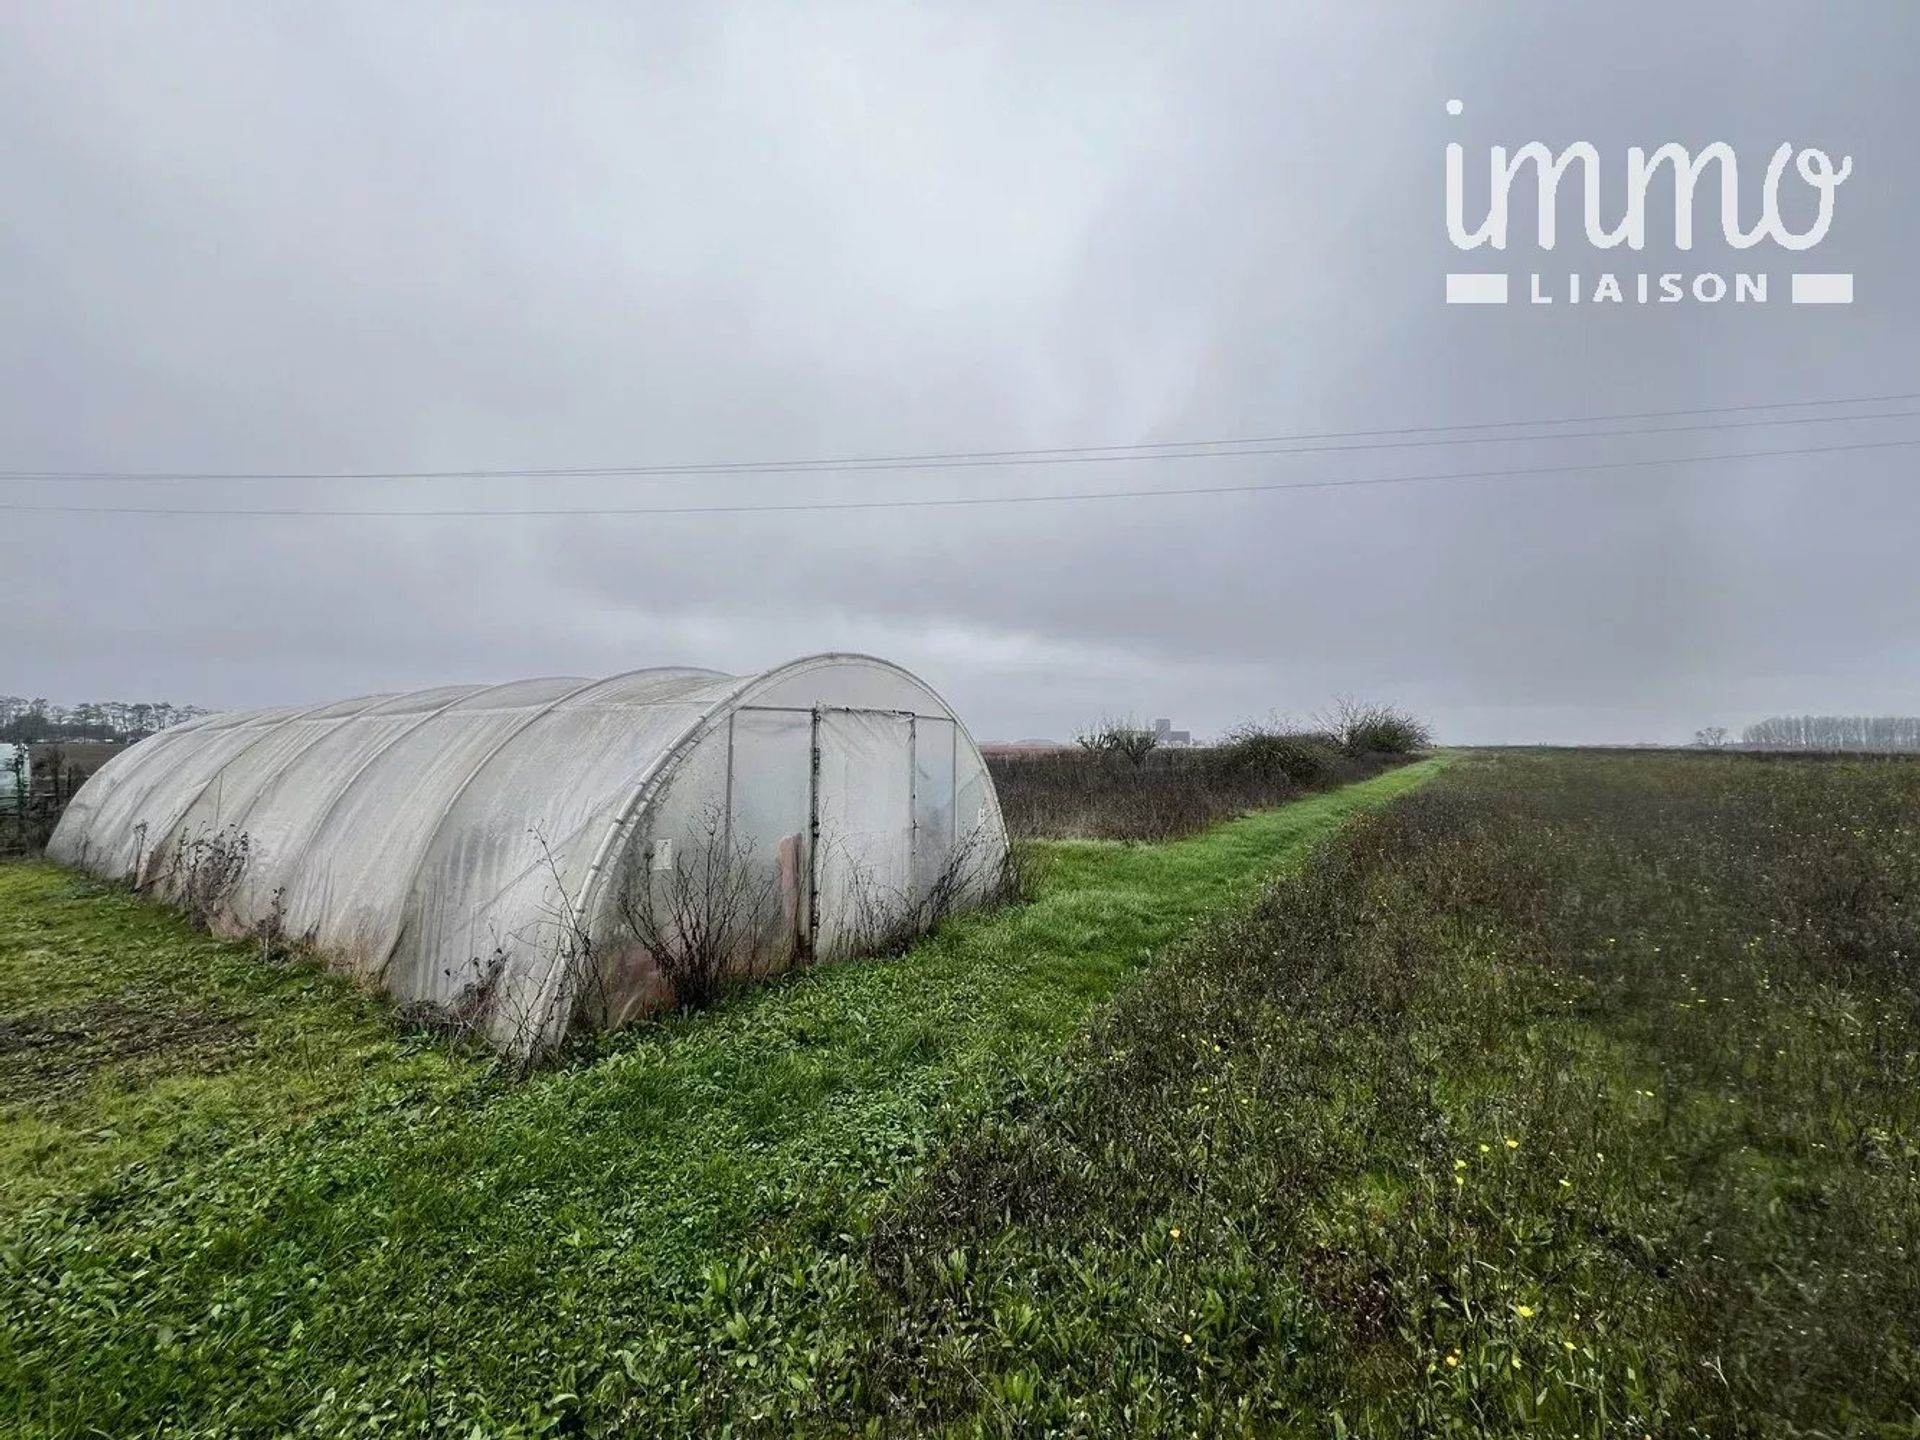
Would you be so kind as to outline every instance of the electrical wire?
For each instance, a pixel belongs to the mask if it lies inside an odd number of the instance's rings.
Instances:
[[[1901,394],[1587,416],[1273,436],[1008,451],[975,451],[822,459],[595,467],[305,472],[283,471],[210,471],[0,470],[0,481],[231,482],[585,478],[674,478],[982,468],[1223,458],[1589,439],[1908,418],[1920,412],[1907,410],[1860,415],[1788,416],[1534,435],[1464,435],[1460,432],[1719,415],[1747,415],[1763,410],[1881,404],[1920,399],[1920,391]],[[1438,435],[1446,438],[1403,439],[1411,435]],[[1351,444],[1325,444],[1321,441],[1356,441]]]
[[[1323,489],[1345,489],[1536,476],[1551,476],[1669,466],[1920,447],[1920,437],[1902,439],[1672,457],[1646,457],[1634,459],[1406,475],[1251,483],[1214,486],[1004,495],[781,502],[760,504],[611,507],[537,507],[414,509],[89,506],[0,502],[0,512],[57,514],[259,518],[421,518],[444,519],[606,517],[865,511],[1095,502]]]

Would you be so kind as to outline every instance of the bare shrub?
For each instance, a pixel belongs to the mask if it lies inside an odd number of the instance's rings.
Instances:
[[[1075,838],[1157,842],[1195,833],[1248,811],[1286,804],[1304,793],[1365,778],[1406,757],[1375,754],[1349,755],[1324,739],[1305,737],[1296,744],[1260,741],[1250,745],[1158,750],[1137,767],[1081,751],[993,754],[986,757],[1010,836],[1021,838]]]
[[[1160,748],[1153,733],[1126,722],[1109,721],[1076,735],[1077,749],[1000,751],[987,756],[1010,836],[1158,841],[1191,834],[1248,811],[1285,804],[1307,791],[1363,779],[1432,745],[1426,724],[1396,708],[1344,700],[1309,728],[1297,728],[1280,719],[1239,725],[1215,746]]]
[[[987,828],[976,826],[951,849],[944,864],[919,904],[920,929],[929,931],[950,915],[967,908],[982,908],[1017,902],[1030,894],[1023,865],[1031,865],[1031,857],[1022,858],[1011,845],[1000,851]]]
[[[1322,732],[1285,730],[1248,722],[1233,729],[1214,753],[1223,768],[1259,775],[1278,775],[1301,787],[1315,784],[1339,768],[1343,748],[1335,738]]]
[[[831,958],[871,957],[903,953],[918,933],[917,917],[905,894],[879,881],[869,868],[858,864],[849,867],[845,893],[841,902],[846,908],[838,927],[842,936],[841,952]]]
[[[293,957],[294,950],[285,929],[285,886],[273,890],[267,913],[255,924],[254,934],[259,946],[259,959],[264,964],[278,963]]]
[[[1111,719],[1076,735],[1076,742],[1083,752],[1095,756],[1125,759],[1137,767],[1145,762],[1146,758],[1158,748],[1158,735],[1130,720],[1118,721]]]
[[[204,829],[175,847],[167,878],[167,890],[195,930],[210,931],[247,869],[251,842],[245,833],[231,827],[218,831]]]
[[[715,803],[705,809],[695,843],[674,855],[668,866],[655,867],[651,850],[646,864],[628,875],[616,898],[616,913],[627,932],[648,952],[672,988],[675,1002],[682,1009],[707,1008],[723,995],[727,980],[743,959],[750,957],[775,910],[777,879],[768,868],[755,863],[753,841],[733,836],[724,809]]]
[[[396,1011],[403,1026],[434,1038],[448,1054],[462,1053],[487,1056],[501,1061],[519,1074],[528,1073],[540,1056],[531,1036],[533,1016],[516,1015],[513,1029],[505,1044],[497,1045],[487,1036],[487,1015],[509,960],[504,946],[498,945],[487,955],[473,957],[470,975],[454,992],[450,1000],[413,999],[400,1001]],[[556,953],[554,964],[565,964],[565,955]],[[451,979],[455,973],[450,967],[441,973]]]
[[[1432,743],[1431,728],[1408,712],[1393,706],[1340,697],[1327,715],[1318,718],[1319,724],[1350,757],[1373,754],[1404,755],[1429,748]]]
[[[847,927],[849,956],[880,956],[900,954],[948,917],[965,909],[1015,903],[1031,893],[1031,853],[1023,859],[1011,847],[996,855],[988,830],[976,826],[950,849],[940,869],[917,900],[877,881],[865,867],[854,867],[849,890],[851,917]]]
[[[997,867],[992,885],[981,903],[986,906],[1007,906],[1027,903],[1038,897],[1052,872],[1053,852],[1026,840],[1011,840]]]

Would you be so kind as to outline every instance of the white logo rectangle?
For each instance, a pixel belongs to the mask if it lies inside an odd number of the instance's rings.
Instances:
[[[1451,272],[1446,275],[1446,304],[1506,304],[1508,299],[1508,274],[1500,272]]]
[[[1853,300],[1853,275],[1849,273],[1794,273],[1791,277],[1791,301],[1795,304],[1851,304]]]

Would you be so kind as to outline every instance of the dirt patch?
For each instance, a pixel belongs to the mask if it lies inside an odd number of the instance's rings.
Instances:
[[[250,1033],[234,1019],[204,1010],[112,1000],[0,1019],[0,1095],[8,1106],[48,1104],[70,1097],[104,1069],[136,1074],[213,1073],[235,1064],[251,1047]]]

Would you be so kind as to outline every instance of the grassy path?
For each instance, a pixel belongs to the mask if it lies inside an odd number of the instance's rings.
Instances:
[[[1351,813],[1417,785],[1443,762],[1429,761],[1168,845],[1051,844],[1041,894],[1021,909],[957,921],[901,959],[829,968],[709,1014],[627,1033],[596,1059],[517,1083],[393,1033],[377,1009],[312,974],[254,974],[244,949],[191,937],[159,912],[41,866],[0,869],[0,1004],[19,1026],[25,999],[57,975],[61,1014],[101,1005],[214,1016],[234,1039],[231,1063],[206,1075],[154,1074],[137,1054],[0,1116],[0,1225],[0,1412],[30,1434],[416,1430],[426,1418],[518,1434],[606,1415],[609,1395],[646,1393],[663,1414],[716,1379],[699,1368],[708,1327],[769,1323],[741,1306],[742,1267],[792,1262],[794,1304],[830,1280],[846,1235],[959,1124],[1040,1067],[1132,970],[1201,914],[1247,892]]]

